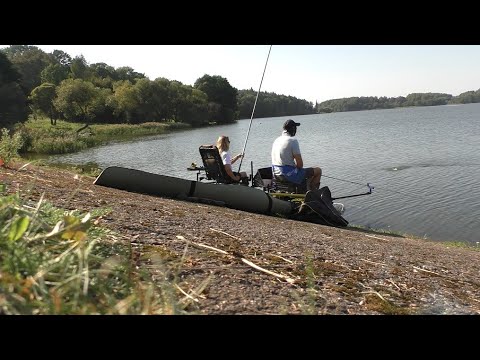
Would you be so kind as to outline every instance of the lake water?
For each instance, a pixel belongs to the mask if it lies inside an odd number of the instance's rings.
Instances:
[[[419,107],[297,116],[291,118],[300,123],[297,134],[305,166],[320,166],[324,171],[321,186],[329,186],[333,197],[368,191],[367,182],[376,187],[372,195],[340,200],[347,207],[344,216],[351,224],[409,234],[432,239],[477,243],[480,239],[480,104]],[[246,119],[233,124],[185,131],[128,142],[110,144],[74,154],[50,157],[51,162],[78,164],[93,162],[100,167],[119,166],[195,180],[196,173],[185,170],[193,162],[201,164],[198,148],[201,144],[214,144],[219,134],[230,136],[232,156],[239,153],[243,148],[250,121]],[[241,170],[250,173],[250,161],[256,169],[270,166],[271,143],[280,134],[285,117],[253,119]],[[232,167],[238,171],[238,162]]]

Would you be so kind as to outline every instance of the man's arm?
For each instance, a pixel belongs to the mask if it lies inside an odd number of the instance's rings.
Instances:
[[[296,167],[300,169],[303,168],[303,161],[300,150],[299,144],[297,140],[295,138],[291,143],[292,151],[292,155],[293,155],[296,166]]]
[[[303,160],[301,154],[297,154],[296,156],[295,154],[293,155],[296,165],[296,167],[300,169],[303,168]]]

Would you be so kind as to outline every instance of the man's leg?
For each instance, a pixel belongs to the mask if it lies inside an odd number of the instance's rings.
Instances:
[[[322,172],[321,168],[317,167],[314,167],[316,168],[313,168],[314,172],[313,176],[309,179],[310,181],[310,182],[309,186],[311,190],[314,190],[319,189],[320,185],[320,181],[322,173]]]
[[[305,170],[306,184],[307,191],[314,190],[318,189],[319,183],[319,173],[321,176],[321,170],[318,168],[306,168]]]

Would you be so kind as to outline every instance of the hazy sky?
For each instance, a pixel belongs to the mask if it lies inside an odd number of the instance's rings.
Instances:
[[[480,45],[353,45],[273,45],[261,90],[292,96],[313,102],[353,96],[385,96],[389,97],[404,96],[414,92],[439,92],[457,95],[463,92],[480,89]],[[65,45],[35,45],[45,51],[63,50],[73,57],[82,54],[88,63],[103,62],[115,67],[130,66],[136,71],[144,74],[152,80],[161,77],[191,85],[204,74],[219,75],[226,78],[230,84],[238,89],[250,89],[258,90],[268,53],[269,45]]]

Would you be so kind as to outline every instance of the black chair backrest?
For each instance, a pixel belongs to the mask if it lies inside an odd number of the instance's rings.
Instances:
[[[272,187],[272,180],[273,176],[271,167],[267,167],[269,168],[262,168],[258,169],[253,179],[253,185],[257,187],[261,187],[265,189],[268,189]]]
[[[214,180],[219,183],[230,183],[231,179],[226,172],[224,165],[217,147],[214,145],[203,145],[199,147],[199,150],[205,170],[206,174],[208,180]]]

